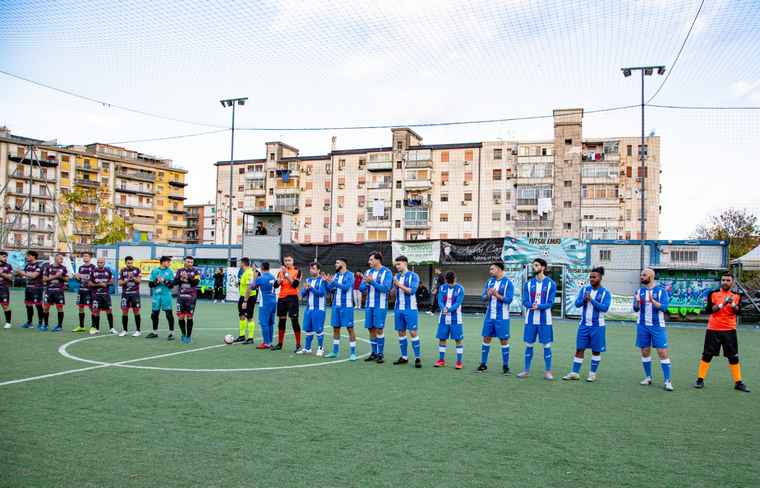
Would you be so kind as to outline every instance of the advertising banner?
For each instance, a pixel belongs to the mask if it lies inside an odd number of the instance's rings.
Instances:
[[[423,241],[421,242],[392,242],[392,249],[393,259],[402,255],[408,258],[410,265],[432,264],[438,262],[440,255],[440,241]]]
[[[505,264],[523,265],[530,264],[535,258],[543,258],[551,265],[563,265],[575,267],[584,267],[586,260],[588,244],[584,241],[576,239],[542,238],[529,238],[525,239],[508,237],[503,240],[503,246],[501,257]]]
[[[501,259],[504,239],[500,238],[492,239],[463,239],[440,241],[440,263],[445,264],[485,264],[500,261]]]

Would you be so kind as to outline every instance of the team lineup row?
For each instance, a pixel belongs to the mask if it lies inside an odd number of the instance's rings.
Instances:
[[[311,354],[315,338],[317,342],[315,355],[330,358],[339,358],[341,329],[345,328],[349,337],[349,360],[357,361],[354,310],[360,306],[354,293],[355,274],[347,269],[347,261],[339,258],[335,263],[335,274],[325,274],[318,263],[309,264],[309,276],[304,279],[291,256],[284,256],[282,269],[274,277],[267,262],[262,263],[259,270],[253,268],[248,257],[240,262],[239,337],[227,336],[224,341],[254,344],[254,310],[258,301],[262,340],[256,349],[282,350],[287,318],[291,320],[296,345],[295,354]],[[376,252],[369,255],[367,272],[358,276],[360,297],[365,295],[364,326],[369,332],[371,353],[364,361],[382,364],[385,360],[385,325],[390,296],[395,296],[393,319],[399,342],[400,355],[393,365],[409,364],[409,341],[412,346],[415,368],[422,367],[416,295],[420,277],[408,268],[408,260],[402,255],[394,260],[395,274],[383,264],[383,256]],[[101,257],[94,266],[86,254],[74,278],[81,284],[77,299],[80,323],[77,332],[84,331],[84,308],[90,308],[92,319],[91,335],[100,330],[100,312],[106,312],[110,334],[127,335],[129,311],[133,313],[136,329],[132,336],[140,336],[140,271],[128,256],[117,278],[121,290],[122,331],[114,330],[109,288],[114,278]],[[665,391],[673,391],[665,315],[668,308],[668,293],[656,283],[654,270],[646,269],[641,272],[641,286],[632,297],[632,309],[638,313],[636,345],[640,350],[644,376],[641,385],[652,385],[652,347],[658,352]],[[176,309],[183,343],[191,343],[195,306],[198,294],[199,275],[191,256],[186,256],[183,267],[174,272],[169,267],[172,258],[162,257],[159,266],[151,271],[149,285],[152,291],[152,331],[146,338],[157,338],[160,311],[164,311],[169,325],[169,340],[174,339],[174,321],[171,289],[177,287]],[[532,262],[533,276],[522,286],[522,304],[524,311],[524,367],[517,377],[524,378],[530,374],[536,341],[543,347],[544,379],[553,380],[552,363],[553,326],[551,309],[556,297],[557,285],[546,273],[546,260],[538,258]],[[702,388],[712,359],[722,351],[730,366],[736,390],[749,392],[741,377],[736,326],[740,297],[731,291],[734,277],[727,273],[721,278],[721,287],[709,295],[705,309],[710,315],[695,388]],[[602,353],[606,350],[605,315],[611,304],[612,294],[601,285],[605,269],[598,267],[589,272],[589,283],[579,291],[575,304],[581,311],[576,338],[576,349],[571,371],[562,380],[579,380],[586,349],[591,349],[592,355],[588,382],[596,381]],[[476,372],[487,372],[492,339],[497,339],[501,345],[502,373],[509,376],[510,336],[510,305],[514,298],[514,284],[506,277],[503,263],[492,263],[481,296],[486,303],[480,362]],[[68,273],[60,254],[43,270],[37,262],[37,253],[29,251],[25,270],[15,272],[26,279],[25,300],[28,321],[21,327],[32,328],[34,306],[38,310],[39,330],[47,330],[50,305],[56,305],[59,321],[53,331],[62,331],[64,294]],[[435,293],[440,312],[436,334],[439,354],[434,367],[445,367],[448,341],[453,339],[456,349],[455,369],[463,369],[463,319],[461,307],[465,293],[454,272],[449,271]],[[9,289],[14,273],[4,253],[0,252],[0,300],[6,316],[6,328],[10,328]],[[331,321],[333,335],[332,350],[325,355],[324,330],[328,295],[332,297]],[[305,344],[301,345],[302,331],[299,321],[299,295],[306,303],[303,325]],[[278,341],[274,342],[274,315],[278,318]]]

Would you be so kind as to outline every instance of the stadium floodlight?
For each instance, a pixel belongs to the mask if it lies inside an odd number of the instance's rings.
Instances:
[[[233,195],[234,148],[235,126],[235,111],[236,105],[243,106],[248,99],[247,97],[240,97],[242,98],[227,99],[219,100],[223,107],[232,107],[231,140],[231,152],[229,164],[229,186],[228,205],[228,240],[227,238],[228,251],[227,255],[228,259],[228,265],[231,265],[232,259],[231,253],[232,245],[232,223],[233,203],[232,201]]]
[[[645,163],[647,155],[647,150],[645,142],[645,107],[644,84],[645,75],[651,76],[656,68],[658,76],[665,74],[665,66],[650,66],[628,67],[621,68],[624,77],[630,77],[633,71],[641,71],[641,139],[639,151],[640,165],[639,175],[640,185],[640,213],[639,217],[640,223],[640,233],[639,237],[640,243],[640,271],[644,269],[645,251],[645,240],[646,236],[645,227],[646,220],[645,193],[645,180],[647,175]]]

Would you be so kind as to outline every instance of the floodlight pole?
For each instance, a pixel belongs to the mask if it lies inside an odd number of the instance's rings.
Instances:
[[[227,251],[228,265],[231,266],[232,258],[232,253],[231,249],[232,243],[232,228],[233,206],[232,201],[233,195],[234,150],[235,124],[236,105],[243,105],[247,99],[247,97],[221,100],[222,107],[232,107],[231,138],[231,153],[229,165],[229,175],[228,216],[228,253]]]
[[[635,67],[620,68],[626,78],[632,75],[632,71],[640,71],[641,75],[641,100],[640,104],[641,110],[641,139],[639,149],[640,166],[639,170],[640,192],[640,214],[639,218],[640,222],[640,272],[645,268],[645,217],[645,188],[646,168],[645,163],[648,150],[645,145],[645,93],[644,89],[645,79],[645,75],[650,76],[655,72],[659,75],[665,74],[665,66],[641,66]]]

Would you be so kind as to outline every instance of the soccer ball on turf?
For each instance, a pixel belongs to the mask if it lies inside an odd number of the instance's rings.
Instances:
[[[227,344],[231,344],[234,342],[234,338],[233,336],[228,334],[224,338],[224,342]]]

